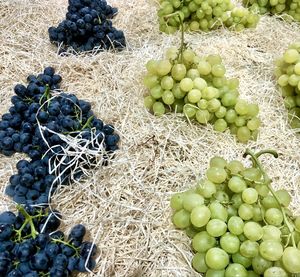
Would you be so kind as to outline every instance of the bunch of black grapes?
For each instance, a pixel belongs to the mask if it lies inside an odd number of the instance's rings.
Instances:
[[[0,123],[0,151],[5,155],[9,156],[17,152],[26,153],[31,161],[22,160],[17,163],[18,174],[11,176],[9,185],[6,189],[6,194],[12,197],[14,201],[20,204],[46,204],[49,197],[55,190],[59,184],[67,184],[71,178],[80,178],[85,168],[79,166],[90,167],[85,162],[89,157],[84,153],[79,157],[66,155],[66,148],[72,154],[72,148],[65,137],[74,138],[83,149],[91,150],[96,152],[101,151],[103,155],[103,166],[113,156],[113,152],[118,149],[119,135],[115,133],[113,125],[106,125],[92,113],[90,102],[78,99],[75,95],[61,92],[52,94],[51,89],[57,89],[62,79],[60,75],[56,75],[53,67],[47,67],[42,74],[36,76],[30,75],[27,79],[29,83],[26,87],[21,84],[16,85],[14,89],[16,95],[11,98],[13,104],[8,113],[4,114]],[[73,149],[74,153],[79,149]],[[59,163],[59,169],[55,169]]]
[[[50,41],[57,44],[60,48],[61,52],[65,52],[70,47],[77,52],[92,51],[94,48],[99,51],[102,50],[115,49],[120,50],[126,46],[125,38],[123,32],[114,28],[110,19],[117,13],[117,9],[109,6],[105,0],[69,0],[68,11],[66,15],[66,19],[61,22],[57,27],[49,27],[49,33]]]
[[[60,225],[61,216],[59,212],[41,208],[34,208],[27,206],[17,206],[18,213],[16,214],[10,211],[4,212],[0,215],[0,276],[7,277],[38,277],[42,276],[61,277],[66,277],[70,276],[75,272],[86,272],[95,268],[95,263],[96,247],[92,242],[83,241],[86,231],[85,227],[81,224],[77,225],[72,228],[68,237],[65,237],[63,232],[57,230]]]

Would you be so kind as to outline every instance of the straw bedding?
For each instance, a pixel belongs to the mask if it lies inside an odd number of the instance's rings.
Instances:
[[[190,241],[183,232],[173,229],[170,219],[169,199],[172,193],[187,189],[203,176],[209,160],[214,154],[230,159],[240,159],[246,146],[239,143],[228,133],[217,133],[209,126],[191,125],[182,117],[171,114],[156,119],[143,108],[143,95],[146,91],[141,82],[145,70],[144,65],[147,60],[161,58],[166,47],[179,44],[179,36],[169,36],[159,33],[156,18],[156,3],[149,0],[110,0],[111,4],[119,8],[119,14],[113,23],[126,33],[129,48],[119,53],[106,52],[95,55],[61,57],[57,56],[55,47],[49,43],[47,32],[48,27],[58,23],[64,16],[68,0],[1,0],[0,7],[0,115],[9,109],[14,84],[25,81],[27,75],[41,72],[44,66],[53,65],[63,77],[62,87],[65,91],[74,92],[81,98],[91,101],[96,114],[106,122],[114,124],[122,136],[121,149],[110,166],[96,170],[85,181],[60,189],[53,199],[53,205],[64,214],[64,228],[67,232],[75,223],[84,223],[90,231],[89,236],[99,246],[99,256],[95,276],[141,277],[152,276],[200,276],[191,269],[190,262],[193,255],[190,249]],[[274,17],[264,16],[256,29],[237,33],[221,30],[207,34],[201,33],[186,36],[186,41],[198,54],[220,53],[227,68],[227,75],[240,78],[240,92],[243,98],[258,103],[263,124],[258,141],[249,143],[248,147],[258,150],[268,148],[277,149],[281,155],[277,160],[266,156],[264,163],[274,180],[274,186],[287,188],[294,195],[293,206],[299,213],[300,152],[299,154],[300,138],[287,124],[287,115],[273,76],[273,63],[275,58],[281,55],[284,49],[300,35],[300,25],[286,23]],[[10,158],[0,156],[1,210],[12,208],[12,202],[3,193],[9,177],[15,171],[15,164],[23,155],[17,154]]]

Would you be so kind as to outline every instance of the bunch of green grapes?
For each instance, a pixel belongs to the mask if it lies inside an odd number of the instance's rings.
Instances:
[[[202,30],[203,31],[207,31],[218,28],[223,25],[237,31],[247,28],[255,27],[260,19],[256,12],[250,12],[247,8],[241,7],[237,7],[229,0],[162,0],[160,4],[160,8],[158,12],[160,29],[162,32],[173,33],[177,31],[180,27],[182,21],[185,30],[196,31]],[[179,16],[171,16],[175,14]]]
[[[226,70],[219,55],[210,55],[206,57],[199,57],[190,48],[180,52],[174,47],[167,50],[166,59],[157,61],[151,60],[145,65],[148,72],[144,79],[145,86],[149,89],[149,93],[144,99],[145,106],[156,115],[161,115],[168,111],[173,111],[177,113],[183,113],[189,120],[193,120],[201,124],[213,123],[215,131],[223,132],[229,128],[232,134],[237,134],[237,139],[241,142],[246,142],[251,139],[256,139],[258,133],[258,129],[261,123],[258,117],[259,110],[258,105],[248,103],[244,100],[240,99],[238,89],[239,83],[238,79],[226,79],[225,74]]]
[[[288,109],[291,126],[293,128],[300,128],[300,41],[295,43],[291,44],[282,57],[276,61],[276,66],[275,73],[277,80],[277,82],[281,90],[284,101],[285,107]]]
[[[287,277],[300,272],[300,217],[294,217],[288,207],[291,201],[289,193],[285,190],[274,191],[270,184],[270,179],[262,168],[258,158],[263,153],[271,153],[266,151],[255,154],[247,150],[253,161],[253,165],[247,168],[239,161],[235,160],[228,162],[220,157],[215,157],[210,160],[210,165],[206,173],[207,178],[201,181],[194,189],[173,195],[171,199],[171,206],[174,211],[172,221],[177,228],[185,230],[186,234],[192,239],[192,248],[195,254],[192,260],[192,265],[194,269],[208,277]]]
[[[289,15],[297,21],[300,21],[300,4],[299,0],[243,0],[243,4],[247,7],[248,7],[253,11],[257,11],[261,14],[264,14],[270,12],[273,14],[287,14]]]

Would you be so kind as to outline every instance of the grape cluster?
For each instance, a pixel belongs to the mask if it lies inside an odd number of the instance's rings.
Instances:
[[[27,87],[21,84],[16,85],[14,89],[16,95],[11,98],[13,104],[8,113],[4,114],[0,123],[0,152],[8,156],[16,152],[26,153],[30,157],[30,161],[22,160],[17,163],[18,174],[11,176],[9,185],[6,189],[6,193],[13,198],[15,202],[23,204],[46,204],[49,194],[53,193],[59,184],[65,184],[72,178],[78,178],[83,174],[83,169],[87,169],[89,165],[85,162],[88,158],[92,162],[92,153],[103,153],[104,165],[113,152],[118,149],[119,135],[115,133],[112,125],[106,125],[93,114],[90,103],[79,99],[74,95],[61,92],[57,93],[49,90],[58,88],[62,76],[56,75],[52,67],[47,67],[42,74],[35,76],[31,75],[27,78],[29,83]],[[79,150],[71,143],[72,139],[85,151],[79,158],[75,153]]]
[[[246,8],[242,7],[236,7],[231,0],[182,0],[184,1],[176,0],[162,0],[160,4],[160,8],[158,12],[160,28],[161,32],[173,33],[180,28],[183,22],[183,27],[185,30],[196,31],[202,30],[203,31],[207,31],[219,28],[219,27],[224,26],[236,31],[241,31],[245,28],[255,28],[259,20],[259,16],[255,13],[250,11]]]
[[[270,12],[273,14],[281,14],[285,15],[286,14],[290,16],[296,20],[296,21],[300,21],[300,2],[297,0],[243,0],[243,4],[247,7],[248,7],[253,11],[257,11],[261,14],[269,13]],[[288,20],[288,17],[285,18]]]
[[[190,49],[186,49],[181,52],[174,47],[167,49],[166,58],[158,61],[150,60],[146,66],[148,72],[144,79],[145,86],[150,90],[150,94],[144,98],[144,103],[146,107],[157,115],[161,115],[168,111],[174,111],[178,113],[184,113],[189,120],[193,119],[202,124],[212,123],[216,131],[224,132],[229,127],[232,134],[236,134],[239,141],[246,142],[250,139],[255,139],[257,135],[260,124],[260,120],[257,116],[259,111],[257,104],[250,104],[239,98],[238,87],[239,83],[237,79],[226,79],[225,74],[226,70],[219,55],[210,55],[206,57],[199,57]]]
[[[83,241],[86,231],[85,227],[80,224],[73,227],[70,232],[69,236],[65,238],[64,233],[58,230],[61,218],[59,212],[55,211],[51,212],[47,209],[18,206],[18,213],[16,214],[10,211],[4,212],[0,215],[0,276],[7,277],[38,277],[42,276],[57,277],[66,277],[75,272],[86,272],[95,268],[95,262],[94,258],[97,250],[96,246],[92,242]]]
[[[277,82],[281,90],[284,101],[285,106],[288,110],[290,122],[292,128],[300,128],[300,42],[289,45],[289,50],[285,50],[284,56],[277,60],[276,65],[275,73],[277,80]]]
[[[70,47],[77,52],[90,51],[94,49],[101,50],[101,49],[106,50],[113,48],[119,50],[125,47],[126,43],[123,31],[118,30],[112,26],[111,18],[117,13],[117,9],[110,6],[106,3],[106,0],[69,0],[68,11],[66,15],[66,19],[61,22],[57,27],[49,27],[49,33],[50,41],[55,43],[62,48],[60,48],[63,53]]]
[[[247,149],[246,154],[251,156],[252,167],[245,167],[238,159],[228,162],[220,157],[215,157],[210,160],[210,164],[206,174],[206,179],[201,180],[195,188],[185,192],[173,195],[171,199],[171,207],[175,212],[172,219],[177,228],[184,229],[186,233],[192,240],[192,247],[195,252],[192,262],[194,269],[208,277],[222,276],[227,277],[287,277],[300,272],[300,217],[294,217],[288,207],[291,201],[289,193],[285,190],[274,191],[270,184],[271,180],[263,169],[259,159],[262,154],[270,153],[276,156],[274,151],[262,151],[256,154]]]

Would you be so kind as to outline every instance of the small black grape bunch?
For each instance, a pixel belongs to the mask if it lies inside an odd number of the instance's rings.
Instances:
[[[95,51],[114,49],[119,50],[123,49],[126,45],[125,37],[123,31],[114,28],[110,19],[116,15],[118,9],[110,7],[105,0],[98,0],[94,1],[88,0],[69,0],[68,11],[66,15],[66,19],[61,22],[57,27],[51,27],[48,29],[50,41],[56,44],[59,48],[60,53],[64,53],[70,48],[77,52],[91,51],[95,48]]]
[[[86,232],[86,228],[80,224],[73,227],[67,239],[65,239],[64,233],[57,230],[60,225],[61,221],[60,213],[56,211],[51,212],[49,209],[36,208],[21,206],[17,206],[18,214],[8,211],[0,214],[0,276],[7,277],[68,277],[77,272],[87,272],[93,270],[96,264],[94,260],[97,250],[96,246],[91,242],[83,241]]]

